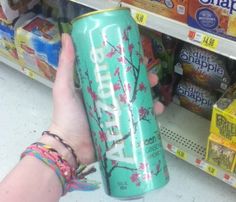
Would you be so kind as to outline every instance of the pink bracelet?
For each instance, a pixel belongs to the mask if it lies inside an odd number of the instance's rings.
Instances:
[[[84,178],[85,179],[80,179],[78,175],[77,177],[76,170],[76,169],[71,167],[69,163],[54,149],[49,146],[39,142],[33,144],[26,148],[26,150],[22,153],[21,158],[21,159],[25,157],[26,156],[32,156],[40,160],[50,167],[56,174],[58,177],[62,186],[63,194],[61,195],[65,195],[68,192],[75,191],[73,190],[90,191],[95,190],[99,188],[98,183],[90,183]]]

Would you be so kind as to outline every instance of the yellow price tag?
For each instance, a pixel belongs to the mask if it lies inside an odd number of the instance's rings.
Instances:
[[[208,49],[212,50],[216,50],[218,46],[219,42],[219,41],[218,39],[207,35],[203,35],[202,37],[201,44],[202,47]]]
[[[35,77],[35,73],[30,70],[26,70],[28,71],[27,75],[32,79],[36,78]]]
[[[142,25],[146,25],[148,15],[147,17],[147,14],[140,12],[135,12],[134,15],[134,19],[138,24]]]
[[[216,176],[217,174],[217,169],[209,165],[207,166],[205,171],[209,174],[213,176]]]
[[[185,152],[178,149],[177,148],[176,155],[176,156],[180,158],[181,159],[186,160],[187,158],[187,154]]]

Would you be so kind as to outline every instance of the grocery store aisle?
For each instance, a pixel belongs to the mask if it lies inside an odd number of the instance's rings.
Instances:
[[[35,141],[39,137],[41,132],[47,128],[50,122],[52,106],[51,90],[36,81],[30,79],[18,72],[0,63],[0,126],[1,130],[0,135],[0,181],[16,163],[19,160],[19,156],[26,146]],[[144,199],[134,200],[136,202],[232,202],[236,201],[236,190],[222,182],[204,173],[198,169],[182,161],[167,153],[166,155],[170,174],[170,181],[166,187],[162,189],[146,195]],[[105,195],[102,188],[94,192],[77,192],[71,193],[62,198],[60,202],[83,202],[87,201],[96,202],[113,202],[118,201]],[[99,171],[90,177],[101,182]]]

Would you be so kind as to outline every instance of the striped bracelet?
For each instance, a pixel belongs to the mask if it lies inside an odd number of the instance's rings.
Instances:
[[[98,183],[94,182],[90,182],[85,178],[80,178],[76,172],[76,169],[71,167],[69,163],[54,149],[47,145],[42,143],[37,142],[26,148],[26,149],[21,155],[21,159],[25,157],[26,156],[31,156],[37,158],[48,166],[55,172],[59,179],[62,186],[62,195],[64,195],[68,192],[74,191],[75,190],[86,191],[90,191],[98,189],[99,187]],[[90,172],[96,171],[92,168]]]

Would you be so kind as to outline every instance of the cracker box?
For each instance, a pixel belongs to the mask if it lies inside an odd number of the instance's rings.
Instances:
[[[236,82],[235,84],[231,86],[219,100],[214,105],[213,110],[211,123],[210,132],[223,137],[235,143],[236,143]]]
[[[59,53],[61,44],[60,43],[60,37],[59,33],[58,28],[54,22],[44,18],[41,16],[36,16],[30,21],[29,21],[22,26],[18,28],[16,33],[15,42],[21,66],[31,69],[36,73],[49,79],[53,81],[55,78],[56,70],[58,65]]]
[[[215,134],[210,134],[210,135],[208,138],[208,143],[207,147],[206,160],[211,163],[211,164],[216,165],[227,171],[232,172],[234,171],[234,169],[236,161],[236,145],[228,140],[222,137]]]
[[[201,48],[187,43],[185,43],[179,52],[178,57],[178,61],[181,65],[183,70],[183,77],[188,80],[204,88],[211,90],[217,91],[223,93],[230,86],[231,82],[231,73],[236,69],[230,70],[226,60],[228,59],[220,55]]]
[[[217,99],[217,95],[213,92],[211,92],[192,83],[184,80],[181,80],[178,84],[177,86],[176,93],[178,96],[180,103],[180,105],[193,112],[208,119],[210,119],[212,111],[212,107],[214,103],[215,103]]]
[[[14,29],[12,25],[11,24],[7,24],[4,22],[0,20],[0,54],[5,57],[6,57],[10,60],[16,60],[18,59],[17,52],[14,42]]]
[[[190,1],[189,1],[188,24],[189,25],[195,28],[201,29],[208,32],[228,38],[234,40],[236,40],[236,1],[228,0],[219,0],[215,1],[211,0],[192,0]]]
[[[37,4],[39,3],[39,0],[1,0],[1,3],[2,9],[4,13],[7,20],[7,21],[12,22],[22,14],[31,9]]]
[[[145,9],[160,15],[176,20],[180,22],[187,23],[187,14],[188,0],[172,0],[168,1],[164,0],[155,1],[151,0],[121,0],[124,2],[135,6],[141,8]]]

